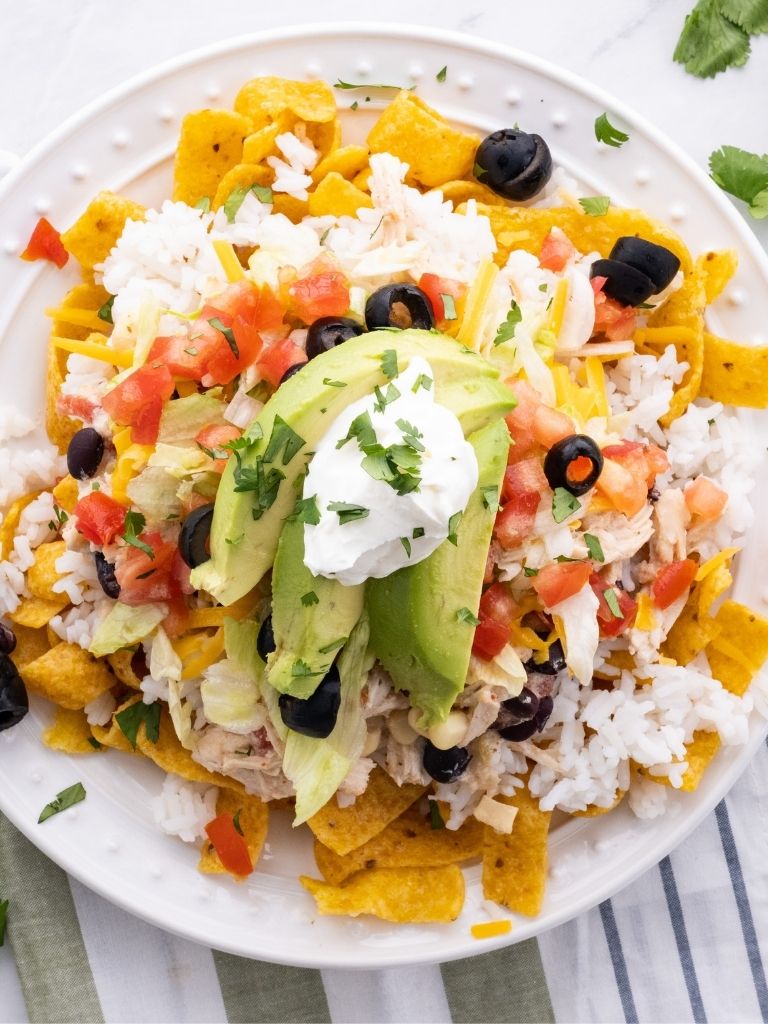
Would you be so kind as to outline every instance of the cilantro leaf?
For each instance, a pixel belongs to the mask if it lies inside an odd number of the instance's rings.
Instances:
[[[683,65],[689,74],[702,78],[709,78],[731,67],[742,67],[749,57],[750,49],[749,37],[746,31],[727,17],[723,10],[723,0],[699,0],[692,12],[686,16],[681,34],[673,54],[673,60]]]
[[[318,652],[322,654],[329,653],[342,647],[347,641],[348,637],[343,636],[318,649]]]
[[[512,300],[510,308],[504,321],[498,328],[495,336],[493,340],[493,345],[497,346],[510,340],[514,337],[515,332],[517,325],[522,321],[522,312],[517,302]]]
[[[58,793],[55,799],[46,805],[43,809],[38,819],[38,823],[43,823],[51,817],[86,799],[86,792],[81,782],[78,782]]]
[[[97,313],[98,318],[110,324],[113,324],[112,308],[116,297],[115,295],[111,295],[103,305],[99,309]]]
[[[210,212],[211,206],[211,198],[207,196],[202,197],[195,203],[193,208],[201,211],[204,213]]]
[[[301,602],[302,606],[307,607],[315,605],[319,603],[319,599],[317,595],[314,591],[311,591],[301,596]]]
[[[346,436],[336,443],[336,449],[342,448],[347,442],[353,438],[357,439],[359,447],[363,450],[369,446],[376,445],[377,441],[376,435],[368,412],[364,412],[357,416],[351,423]]]
[[[618,597],[615,588],[609,588],[605,590],[603,595],[608,606],[613,616],[618,619],[623,619],[624,615],[620,607]]]
[[[9,905],[9,899],[0,900],[0,948],[4,945],[7,923],[7,913]]]
[[[525,577],[532,577],[538,575],[539,569],[527,566],[523,566],[523,573]]]
[[[398,375],[397,355],[396,350],[390,349],[383,352],[381,358],[381,366],[382,372],[389,380]]]
[[[598,562],[603,563],[605,562],[605,558],[600,541],[597,537],[589,533],[584,533],[584,538],[590,558]]]
[[[720,0],[720,9],[726,17],[752,35],[760,34],[768,32],[768,7],[765,0]]]
[[[151,704],[146,704],[141,700],[121,711],[114,716],[119,728],[130,742],[135,751],[139,728],[144,722],[146,738],[149,742],[157,743],[159,736],[161,705],[158,700]]]
[[[236,215],[245,199],[249,193],[253,193],[260,202],[268,205],[274,203],[272,189],[268,187],[255,184],[249,187],[247,186],[240,186],[232,191],[223,205],[223,209],[229,223],[234,222]]]
[[[490,512],[496,512],[499,506],[499,494],[498,487],[492,485],[481,488],[483,505]]]
[[[420,374],[416,379],[411,389],[414,394],[418,392],[419,388],[422,388],[427,391],[431,390],[433,380],[427,374]]]
[[[448,535],[447,540],[456,547],[458,544],[457,529],[464,513],[460,511],[453,514],[450,518],[448,524]]]
[[[345,525],[350,522],[365,518],[369,515],[370,510],[362,506],[341,502],[330,502],[327,509],[338,513],[340,525]]]
[[[338,79],[333,86],[337,90],[356,90],[379,89],[393,89],[399,91],[405,89],[409,91],[415,90],[415,86],[405,87],[398,85],[370,83],[350,83]]]
[[[297,659],[292,665],[291,674],[293,678],[304,678],[313,676],[324,675],[325,671],[312,672],[310,666],[301,659]]]
[[[275,415],[273,426],[269,441],[263,455],[264,462],[273,463],[278,455],[282,450],[282,466],[287,466],[298,452],[306,443],[304,439],[294,431],[280,415]]]
[[[382,392],[378,386],[374,387],[375,400],[374,407],[378,412],[383,413],[387,405],[395,401],[400,397],[401,393],[394,384],[390,383],[387,387],[386,392]]]
[[[403,546],[409,558],[411,555],[411,544],[410,540],[406,537],[401,537],[400,541]]]
[[[289,518],[292,520],[298,520],[309,525],[318,525],[320,521],[320,512],[317,503],[317,498],[315,494],[309,497],[298,499],[293,512]]]
[[[612,125],[609,120],[606,112],[596,118],[594,125],[595,136],[598,141],[612,147],[617,148],[624,144],[629,139],[629,135]]]
[[[472,613],[467,607],[461,607],[456,613],[457,621],[469,623],[473,626],[478,626],[480,622],[479,618]]]
[[[731,146],[725,145],[710,155],[709,166],[712,179],[725,191],[748,204],[750,213],[758,220],[768,216],[768,154],[760,155]]]
[[[218,316],[208,320],[209,324],[223,335],[234,356],[239,359],[240,355],[238,346],[232,328],[225,326]]]
[[[240,821],[240,816],[242,812],[242,809],[238,809],[238,810],[233,817],[233,824],[235,829],[239,835],[244,836],[244,833]]]
[[[437,82],[442,83],[446,81],[447,73],[447,65],[441,68],[437,73],[435,77]]]
[[[611,204],[610,197],[606,196],[582,197],[578,201],[587,215],[596,217],[605,215],[608,211]]]
[[[577,498],[564,488],[560,487],[554,489],[552,505],[552,515],[555,522],[560,523],[582,507]]]
[[[253,466],[243,466],[240,451],[235,449],[236,464],[234,474],[234,491],[238,493],[249,492],[254,492],[254,506],[252,510],[252,515],[255,520],[260,519],[264,512],[274,504],[281,481],[286,477],[283,473],[274,466],[265,472],[263,458],[257,458]]]
[[[145,517],[141,513],[130,510],[125,515],[123,538],[125,543],[138,549],[145,553],[152,561],[156,557],[153,550],[147,543],[140,539],[140,535],[145,526]]]
[[[445,828],[445,823],[442,817],[439,806],[436,800],[429,800],[430,822],[432,830],[437,830]]]

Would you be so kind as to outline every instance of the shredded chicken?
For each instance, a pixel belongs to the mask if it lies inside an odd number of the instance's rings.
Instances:
[[[265,801],[293,795],[293,786],[282,772],[282,757],[270,741],[265,729],[261,729],[245,736],[232,733],[217,726],[208,726],[198,734],[196,748],[192,753],[193,759],[207,769],[230,777],[242,782],[247,792],[257,795]]]
[[[598,538],[607,564],[632,558],[649,540],[653,532],[652,507],[647,504],[630,519],[618,512],[604,512],[589,514],[583,519],[583,530]],[[574,557],[586,558],[589,554],[582,536],[578,537],[574,549]]]
[[[403,694],[395,690],[391,678],[386,671],[377,664],[369,673],[363,692],[362,709],[363,716],[368,719],[378,715],[384,715],[394,710],[409,708],[408,698]]]
[[[388,734],[385,743],[375,752],[374,759],[393,779],[400,786],[409,783],[427,785],[431,780],[423,767],[422,758],[422,744],[419,740],[407,745],[400,743]]]
[[[653,515],[655,530],[651,539],[651,562],[657,565],[663,565],[686,558],[686,531],[690,521],[690,514],[687,508],[682,490],[671,488],[662,493],[654,506]]]
[[[367,788],[369,776],[376,763],[369,757],[360,757],[351,769],[337,791],[337,800],[339,807],[349,806],[354,803],[355,799],[363,793]]]

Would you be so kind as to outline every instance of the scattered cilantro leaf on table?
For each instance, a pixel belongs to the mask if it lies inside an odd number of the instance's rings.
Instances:
[[[710,155],[709,166],[711,177],[723,190],[748,204],[750,214],[757,219],[768,218],[768,154],[760,155],[731,146],[725,145]]]
[[[615,148],[619,148],[629,139],[629,135],[610,123],[606,111],[596,118],[594,125],[595,136],[598,141]]]
[[[687,73],[702,78],[709,78],[731,67],[740,67],[745,64],[750,54],[749,34],[768,30],[768,17],[765,0],[700,0],[686,18],[683,28],[672,58],[684,66]]]

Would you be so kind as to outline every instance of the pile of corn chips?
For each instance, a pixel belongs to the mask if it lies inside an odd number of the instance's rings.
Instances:
[[[502,266],[512,249],[521,248],[537,255],[552,226],[561,228],[580,251],[608,255],[617,237],[636,234],[670,248],[680,259],[685,283],[635,336],[637,350],[659,356],[670,342],[690,366],[663,421],[667,426],[699,396],[737,405],[763,407],[768,403],[768,348],[746,348],[706,331],[704,308],[720,294],[737,266],[733,252],[710,252],[694,261],[681,239],[640,210],[610,208],[602,216],[589,216],[575,204],[546,209],[513,207],[471,177],[478,137],[455,128],[410,91],[403,91],[384,109],[364,145],[344,143],[333,89],[324,82],[294,82],[268,76],[245,83],[235,99],[234,109],[201,110],[184,117],[175,161],[172,198],[218,209],[235,190],[269,186],[275,177],[267,158],[278,155],[276,136],[288,130],[311,140],[320,153],[307,201],[274,194],[274,209],[298,223],[305,215],[345,215],[372,204],[368,190],[369,154],[386,151],[409,164],[408,182],[423,190],[438,189],[457,206],[473,199],[489,220],[498,245],[496,260]],[[325,881],[301,878],[322,914],[371,915],[393,922],[449,922],[460,916],[464,897],[463,863],[481,859],[484,894],[512,912],[533,916],[541,910],[547,873],[547,840],[551,817],[524,788],[503,801],[516,807],[513,833],[503,836],[471,817],[458,831],[448,831],[424,787],[398,786],[380,769],[375,770],[365,793],[350,807],[338,808],[335,798],[310,820],[317,866]],[[52,590],[63,541],[40,545],[27,578],[29,593],[12,616],[18,642],[13,658],[30,690],[57,704],[56,717],[43,738],[51,748],[75,755],[111,748],[150,759],[166,772],[219,787],[217,812],[237,815],[253,863],[259,859],[268,831],[268,806],[246,793],[240,783],[202,768],[180,743],[167,709],[155,729],[139,721],[133,743],[117,720],[138,703],[142,671],[135,647],[99,659],[54,635],[47,623],[68,605],[67,597]],[[102,192],[61,239],[83,269],[83,283],[71,290],[54,312],[47,380],[47,430],[62,453],[79,423],[56,410],[71,345],[102,346],[110,327],[97,313],[109,296],[94,280],[94,267],[106,258],[128,218],[142,219],[144,208],[128,199]],[[731,584],[731,549],[701,567],[683,612],[666,641],[663,655],[684,666],[705,650],[715,677],[732,693],[743,694],[768,653],[768,622],[731,599],[713,607]],[[184,678],[194,676],[201,647],[221,653],[224,609],[213,609],[192,620]],[[689,748],[683,790],[694,790],[720,745],[716,733],[698,733]],[[82,708],[108,690],[120,703],[108,727],[89,726]],[[30,493],[10,507],[0,529],[0,548],[7,553]],[[77,498],[76,482],[66,476],[53,491],[59,509],[70,512]],[[211,843],[201,850],[200,871],[225,871]],[[253,612],[257,597],[225,611],[229,617],[242,618]],[[610,809],[586,808],[587,816]]]

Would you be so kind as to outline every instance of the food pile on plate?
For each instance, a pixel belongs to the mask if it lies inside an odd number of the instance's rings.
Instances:
[[[410,90],[398,91],[361,144],[345,143],[332,86],[260,77],[242,86],[233,109],[191,112],[182,122],[170,198],[157,210],[102,192],[63,235],[41,220],[24,256],[81,266],[82,277],[53,310],[46,386],[48,447],[27,448],[9,463],[0,540],[0,730],[24,719],[28,690],[58,705],[43,740],[55,750],[104,757],[109,748],[151,759],[168,774],[152,806],[159,827],[200,847],[200,870],[246,877],[254,870],[267,835],[270,808],[288,809],[313,831],[320,880],[301,878],[323,914],[372,914],[389,921],[451,921],[462,912],[464,862],[482,858],[484,895],[514,912],[537,915],[543,900],[551,815],[599,815],[623,803],[641,818],[663,814],[674,790],[694,790],[722,744],[744,744],[754,700],[748,688],[768,652],[768,621],[728,597],[732,564],[752,519],[749,498],[759,455],[733,405],[766,406],[765,353],[709,334],[704,315],[737,268],[731,250],[693,257],[679,237],[648,215],[587,194],[553,161],[545,139],[514,127],[480,138],[454,127]],[[0,415],[4,437],[23,438],[33,424],[12,408]],[[47,818],[86,796],[83,787],[59,794]],[[625,138],[603,116],[597,126],[611,146]]]

